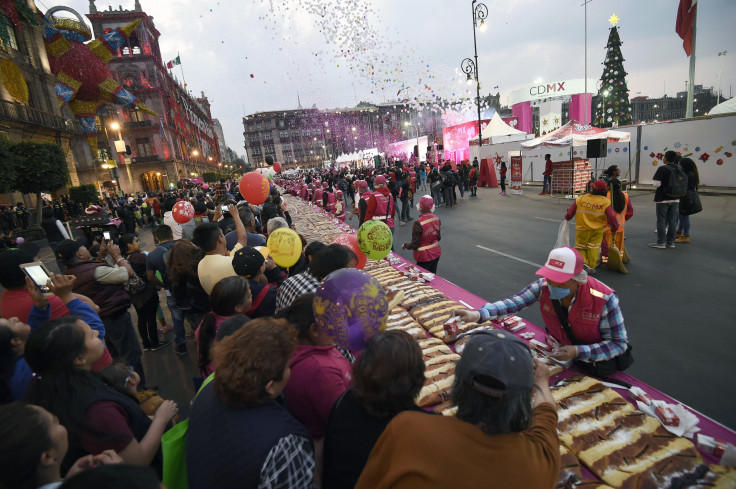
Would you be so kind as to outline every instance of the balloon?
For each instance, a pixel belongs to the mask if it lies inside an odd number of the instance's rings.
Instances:
[[[270,250],[265,246],[257,246],[253,248],[260,252],[264,259],[267,259],[270,254]]]
[[[272,166],[274,163],[274,159],[272,155],[266,155],[265,160],[266,163],[270,166]]]
[[[280,163],[278,162],[274,162],[273,167],[276,173],[280,173],[282,171],[282,167]]]
[[[363,269],[366,264],[367,260],[366,256],[361,250],[358,244],[358,241],[355,235],[351,234],[342,234],[333,239],[332,243],[339,244],[348,248],[352,250],[356,256],[358,260],[356,267],[358,269]]]
[[[16,245],[20,245],[24,243],[25,241],[26,240],[22,237],[18,237],[17,239],[16,237]]]
[[[391,250],[393,242],[393,236],[390,229],[384,222],[372,220],[363,223],[358,230],[357,236],[357,240],[360,250],[373,260],[380,260],[386,257]]]
[[[209,184],[206,184],[206,183],[202,185],[202,189],[204,190],[208,190],[210,188]]]
[[[388,302],[385,292],[377,280],[366,273],[355,269],[340,269],[329,274],[318,287],[313,302],[313,310],[316,324],[339,345],[353,352],[360,352],[372,337],[385,328],[388,314]]]
[[[297,233],[289,228],[279,228],[269,235],[267,242],[267,247],[276,264],[283,268],[288,268],[297,263],[301,255],[302,249],[302,244],[301,239]]]
[[[275,174],[275,170],[271,167],[262,167],[264,168],[259,168],[257,171],[263,175],[268,178],[272,178]]]
[[[145,209],[146,208],[148,207],[148,204],[145,202],[141,204],[141,207]]]
[[[256,171],[252,171],[242,176],[240,180],[239,187],[240,192],[244,199],[250,203],[255,205],[259,205],[266,201],[269,191],[269,184],[267,179],[260,173]]]
[[[177,223],[182,224],[187,222],[191,220],[194,216],[194,209],[192,205],[188,202],[184,201],[180,201],[175,204],[172,210],[172,216]]]

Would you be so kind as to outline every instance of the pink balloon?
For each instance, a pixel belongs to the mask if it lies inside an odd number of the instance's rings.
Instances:
[[[357,236],[353,234],[343,234],[336,237],[331,243],[339,244],[348,248],[352,250],[357,257],[358,261],[355,267],[362,270],[367,262],[367,257],[360,248],[358,243]]]

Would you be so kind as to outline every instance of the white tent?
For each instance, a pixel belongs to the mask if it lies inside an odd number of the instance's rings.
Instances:
[[[732,113],[736,112],[736,97],[734,97],[717,105],[711,109],[708,115],[714,115],[721,114]]]
[[[494,144],[517,141],[522,141],[533,138],[533,135],[529,135],[523,131],[518,130],[506,124],[497,112],[496,112],[489,123],[482,131],[482,137],[484,144]],[[469,140],[470,144],[477,143],[477,138]]]

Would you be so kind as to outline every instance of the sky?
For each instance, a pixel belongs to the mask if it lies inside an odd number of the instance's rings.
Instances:
[[[298,97],[302,106],[326,109],[355,106],[357,102],[391,102],[407,96],[413,103],[472,97],[475,90],[467,85],[460,67],[463,58],[474,57],[471,0],[139,0],[144,11],[151,15],[161,35],[159,42],[164,63],[180,54],[182,64],[171,72],[179,79],[184,78],[195,97],[204,92],[211,103],[212,116],[221,121],[227,145],[240,154],[244,153],[242,116],[258,112],[298,108]],[[482,94],[500,92],[503,105],[512,91],[539,81],[550,82],[585,77],[585,9],[582,0],[484,0],[488,10],[486,31],[477,33],[478,63]],[[587,44],[588,78],[600,79],[612,13],[617,15],[630,97],[673,95],[687,88],[689,61],[674,28],[679,0],[591,0],[587,5]],[[721,88],[726,98],[736,86],[736,36],[731,25],[736,15],[736,0],[699,0],[698,6],[695,83],[717,88],[722,63]],[[66,0],[56,5],[52,0],[34,0],[42,12],[55,5],[69,6],[85,16],[89,10],[89,0]],[[134,8],[134,0],[96,0],[97,10]],[[465,104],[470,121],[473,105]]]

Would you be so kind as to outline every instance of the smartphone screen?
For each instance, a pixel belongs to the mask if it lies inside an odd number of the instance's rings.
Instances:
[[[221,205],[221,210],[223,213],[228,212],[229,212],[229,207],[225,205],[223,205],[222,207]]]
[[[32,263],[30,264],[24,264],[20,266],[24,271],[34,282],[42,293],[46,294],[50,294],[51,292],[47,285],[50,278],[46,267],[39,263]]]
[[[111,239],[109,231],[104,231],[103,234],[104,239],[109,241]]]

